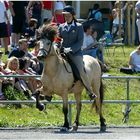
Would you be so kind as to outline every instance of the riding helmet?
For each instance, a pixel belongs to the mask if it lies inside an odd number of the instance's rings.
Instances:
[[[73,7],[70,5],[66,5],[68,6],[65,6],[62,13],[65,14],[70,14],[75,15],[75,11]]]

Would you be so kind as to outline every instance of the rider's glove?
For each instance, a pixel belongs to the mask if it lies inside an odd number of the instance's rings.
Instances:
[[[70,48],[64,48],[64,53],[66,53],[67,54],[72,52],[72,49]]]

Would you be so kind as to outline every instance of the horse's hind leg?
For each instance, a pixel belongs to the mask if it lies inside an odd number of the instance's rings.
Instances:
[[[100,120],[100,131],[104,132],[105,130],[106,132],[106,127],[105,120],[102,113],[102,107],[103,93],[103,87],[102,83],[98,84],[97,81],[96,81],[93,86],[93,90],[97,95],[97,97],[95,101],[96,112],[99,114]]]

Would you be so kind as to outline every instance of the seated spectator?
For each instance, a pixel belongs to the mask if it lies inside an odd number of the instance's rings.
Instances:
[[[28,40],[26,39],[20,39],[19,42],[19,46],[18,47],[13,49],[9,54],[8,58],[9,58],[13,56],[18,57],[16,58],[21,58],[26,56],[31,58],[32,56],[32,55],[28,50]]]
[[[140,46],[138,46],[136,50],[133,51],[130,55],[129,64],[129,68],[133,68],[131,69],[137,72],[140,72]]]
[[[100,46],[96,39],[97,35],[97,33],[95,30],[92,34],[92,26],[88,24],[86,25],[84,25],[84,39],[82,48],[83,50],[83,54],[86,55],[84,54],[90,55],[96,58],[96,57],[103,63],[104,63],[103,58],[103,51],[102,51]]]
[[[121,72],[128,74],[139,73],[140,71],[140,46],[138,46],[137,49],[132,52],[131,52],[129,60],[129,68],[125,67],[123,67],[120,69],[120,73]]]
[[[35,42],[33,50],[32,49],[31,53],[34,57],[38,57],[37,56],[39,52],[39,48],[40,48],[39,42]]]
[[[1,50],[0,52],[0,75],[4,75],[5,73],[4,68],[2,68],[6,65],[1,61],[3,60],[1,60],[3,52]],[[0,100],[4,100],[5,98],[3,93],[2,92],[2,85],[4,78],[1,77],[0,80]]]
[[[29,66],[30,66],[30,61],[27,57],[23,59],[19,59],[19,65],[20,63],[18,73],[21,75],[36,75],[36,72],[32,70]],[[39,86],[40,88],[41,81],[37,79],[34,77],[30,77],[28,78],[24,78],[24,81],[25,79],[28,86],[32,93],[34,93]]]
[[[9,58],[7,63],[7,67],[6,67],[5,71],[11,75],[14,74],[15,75],[16,74],[20,74],[19,71],[19,62],[18,58],[17,58],[13,56],[14,57]],[[14,82],[13,85],[17,90],[22,91],[25,95],[26,96],[29,98],[30,98],[29,91],[29,89],[23,78],[15,77],[17,78],[12,78]]]

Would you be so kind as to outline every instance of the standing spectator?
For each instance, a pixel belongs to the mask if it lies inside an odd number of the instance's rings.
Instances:
[[[55,2],[51,1],[45,0],[47,1],[42,1],[42,11],[41,15],[42,23],[43,25],[44,20],[47,19],[52,19],[52,17],[54,14],[53,15],[54,9],[54,3]]]
[[[25,27],[26,15],[25,10],[26,2],[24,1],[10,1],[9,3],[12,15],[13,24],[12,29],[12,46],[10,47],[14,47],[18,45],[18,42],[20,38],[20,36],[23,31],[24,25]]]
[[[140,0],[136,3],[135,8],[137,16],[137,18],[136,23],[138,28],[139,42],[140,44]]]
[[[66,5],[64,1],[60,0],[61,1],[55,1],[54,4],[54,15],[52,21],[53,22],[57,23],[58,24],[64,23],[64,17],[62,13],[65,6]]]
[[[8,30],[7,25],[9,25],[9,21],[6,10],[4,3],[1,1],[0,2],[0,37],[2,46],[4,46],[5,50],[5,54],[8,54],[9,53],[8,48]]]
[[[30,39],[34,39],[35,37],[35,32],[37,28],[37,23],[38,23],[37,19],[31,18],[29,22],[29,28],[28,26],[25,30],[25,33],[23,34],[27,34],[30,38]]]
[[[41,17],[42,3],[41,1],[29,1],[27,8],[27,13],[32,15],[30,15],[30,16],[38,21],[38,28],[41,24]],[[28,22],[30,19],[29,18],[31,17],[28,17]]]
[[[92,8],[89,12],[88,19],[92,19],[90,18],[95,19],[99,21],[102,21],[102,13],[100,12],[100,8],[99,4],[95,3],[97,4],[94,4],[93,9]]]

